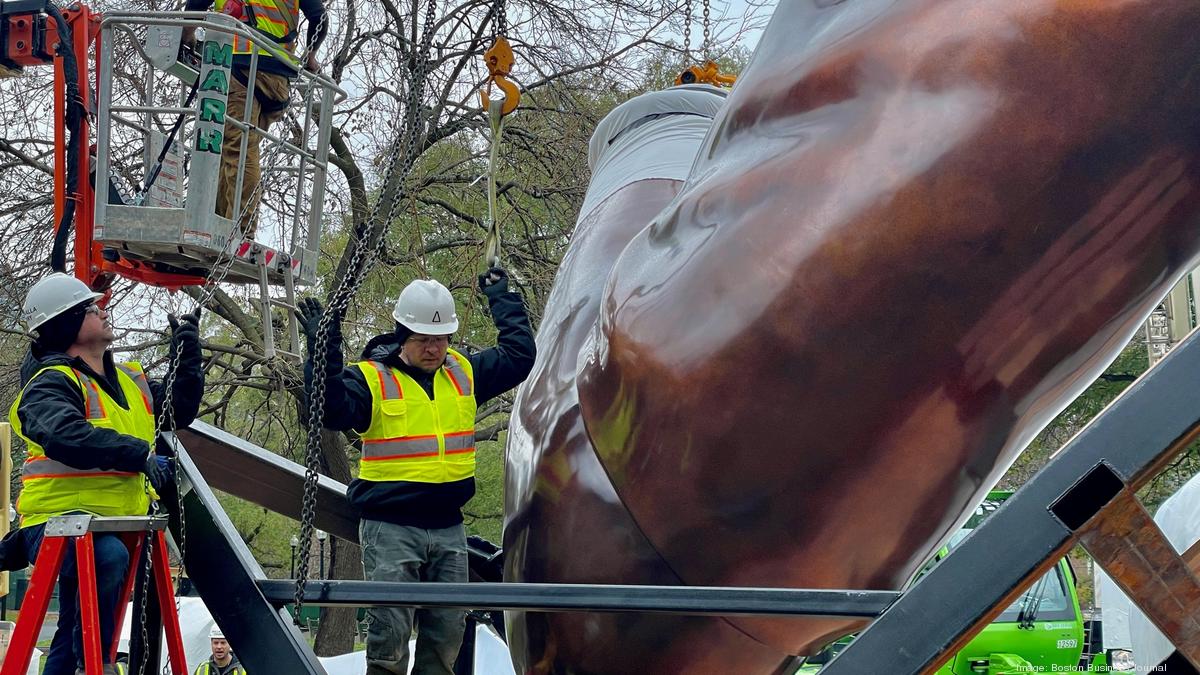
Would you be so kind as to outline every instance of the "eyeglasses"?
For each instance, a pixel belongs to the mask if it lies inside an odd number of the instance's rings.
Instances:
[[[100,306],[93,302],[84,308],[84,314],[90,314],[99,315],[103,311]]]

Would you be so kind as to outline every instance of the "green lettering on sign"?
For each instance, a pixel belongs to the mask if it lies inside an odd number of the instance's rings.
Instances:
[[[199,87],[199,91],[213,91],[223,93],[228,93],[228,78],[225,70],[219,68],[210,70],[206,76],[204,81]]]
[[[222,131],[218,129],[208,131],[198,130],[196,136],[196,150],[218,154],[221,152],[222,138]]]
[[[227,43],[222,43],[215,41],[205,41],[203,51],[203,63],[207,64],[220,65],[227,67],[232,67],[232,45]]]
[[[200,112],[199,121],[204,122],[215,122],[223,125],[226,108],[226,103],[218,99],[205,97],[200,100]]]

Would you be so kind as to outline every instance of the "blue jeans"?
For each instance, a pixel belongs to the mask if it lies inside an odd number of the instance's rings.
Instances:
[[[79,619],[78,582],[74,543],[69,541],[60,571],[59,582],[59,619],[42,675],[74,675],[77,668],[83,668],[82,632]],[[106,661],[112,640],[117,608],[123,584],[129,567],[130,557],[128,550],[118,536],[113,534],[93,534],[94,540],[98,603],[102,654]],[[44,524],[21,529],[30,560],[35,562],[43,542]]]
[[[408,672],[409,642],[415,623],[417,638],[412,675],[450,675],[462,644],[465,627],[465,612],[460,609],[416,609],[409,607],[374,607],[367,610],[368,631],[366,649],[369,675],[403,675]],[[441,529],[425,529],[363,519],[359,527],[365,577],[369,581],[410,582],[418,581],[464,583],[469,580],[465,532],[463,524]]]

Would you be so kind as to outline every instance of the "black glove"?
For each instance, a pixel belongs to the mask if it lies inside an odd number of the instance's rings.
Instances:
[[[297,304],[297,310],[300,317],[300,324],[306,336],[309,362],[314,363],[317,333],[324,311],[319,301],[314,298],[304,298]],[[343,316],[343,311],[337,311],[331,318],[325,352],[325,378],[334,377],[341,373],[343,365],[341,323]]]
[[[169,482],[170,478],[165,467],[166,458],[161,458],[163,462],[158,461],[161,459],[153,452],[147,454],[141,471],[149,480],[153,488],[157,491]]]
[[[198,350],[200,341],[199,324],[202,308],[198,306],[194,311],[177,318],[171,314],[167,315],[172,334],[171,337],[173,346],[182,346],[190,350],[194,348]]]
[[[301,299],[297,307],[297,311],[300,317],[300,326],[308,340],[310,348],[315,342],[319,326],[325,312],[319,300],[310,297]],[[329,338],[331,343],[336,340],[340,345],[341,333],[341,321],[343,317],[343,312],[337,312],[331,319],[329,330]]]
[[[480,290],[490,299],[494,298],[508,291],[508,276],[506,271],[499,267],[492,267],[487,273],[479,275],[478,280]]]

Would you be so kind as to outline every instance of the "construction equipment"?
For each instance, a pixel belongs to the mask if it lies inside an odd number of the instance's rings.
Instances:
[[[66,239],[74,231],[74,274],[96,291],[106,291],[117,276],[168,288],[224,282],[259,284],[267,357],[280,352],[298,359],[299,337],[294,318],[295,286],[315,282],[333,108],[346,93],[326,77],[295,68],[293,132],[276,134],[253,125],[256,101],[250,96],[243,120],[224,119],[232,66],[231,43],[236,36],[258,47],[244,76],[252,89],[261,53],[290,64],[279,46],[226,14],[200,12],[111,12],[99,15],[80,3],[60,13],[49,0],[21,0],[0,5],[0,67],[10,75],[27,67],[56,64],[55,117],[55,217],[58,224],[52,267],[64,272]],[[254,190],[270,197],[258,214],[259,234],[254,241],[243,236],[242,224],[255,219],[253,198],[231,218],[214,213],[222,156],[221,137],[226,123],[263,137],[272,160]],[[134,54],[120,65],[125,73],[145,86],[131,88],[115,84],[114,54]],[[285,309],[287,347],[277,347],[271,314],[274,307]],[[182,43],[184,28],[204,30],[204,40],[195,51]],[[245,178],[246,132],[237,164],[237,194]]]
[[[167,525],[166,517],[125,517],[103,518],[81,514],[55,517],[49,520],[45,528],[44,541],[34,568],[28,593],[13,635],[8,655],[0,669],[0,675],[21,675],[26,672],[69,544],[74,546],[79,580],[80,621],[83,627],[85,675],[101,675],[102,662],[115,660],[124,606],[133,595],[139,560],[147,547],[147,537],[154,539],[150,551],[154,583],[168,644],[172,675],[188,675],[174,598],[164,532]],[[131,562],[118,607],[113,640],[110,645],[101,645],[100,637],[93,533],[119,533],[130,552]],[[102,659],[102,649],[108,658]]]
[[[682,71],[675,81],[675,85],[694,84],[709,84],[715,86],[722,86],[731,87],[736,81],[736,77],[721,73],[717,64],[711,60],[707,60],[702,66],[698,65],[691,66]]]

